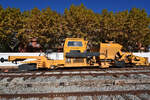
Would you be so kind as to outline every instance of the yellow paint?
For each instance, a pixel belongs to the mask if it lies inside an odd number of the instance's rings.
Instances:
[[[62,60],[55,60],[49,59],[45,56],[10,56],[8,60],[11,61],[27,59],[31,58],[32,59],[37,59],[33,61],[22,61],[22,63],[35,63],[37,68],[44,68],[53,69],[61,67],[84,67],[88,66],[92,67],[95,66],[99,66],[102,68],[107,68],[110,66],[115,66],[115,61],[123,61],[127,64],[132,63],[130,64],[141,65],[149,65],[148,60],[147,58],[135,56],[131,53],[125,52],[127,53],[124,53],[121,51],[122,47],[123,46],[117,43],[111,43],[113,42],[105,43],[100,43],[100,48],[99,50],[100,54],[99,58],[97,58],[94,56],[89,59],[88,57],[76,57],[68,58],[66,57],[66,53],[70,53],[72,49],[73,50],[79,51],[79,53],[85,53],[87,49],[87,41],[81,38],[66,38],[64,45],[64,59]]]

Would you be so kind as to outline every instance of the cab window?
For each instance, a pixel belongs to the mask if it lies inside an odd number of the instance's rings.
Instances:
[[[78,41],[69,41],[68,43],[68,47],[82,47],[83,46],[82,42]]]

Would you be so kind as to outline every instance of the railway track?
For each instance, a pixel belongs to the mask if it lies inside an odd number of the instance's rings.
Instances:
[[[15,72],[17,71],[9,72],[6,73],[2,72],[0,74],[0,78],[11,77],[11,78],[22,77],[32,77],[47,76],[51,77],[54,76],[58,77],[67,76],[96,76],[94,77],[99,76],[115,76],[117,77],[119,75],[123,75],[127,76],[133,74],[141,74],[150,75],[150,68],[146,67],[142,68],[142,67],[138,68],[118,68],[102,69],[103,70],[99,69],[95,68],[96,69],[77,69],[61,70],[41,71],[29,71],[21,72],[19,71]]]
[[[34,93],[24,94],[0,94],[0,98],[10,99],[15,98],[21,97],[20,98],[20,99],[25,98],[53,98],[53,99],[57,97],[60,97],[64,99],[65,100],[71,100],[67,97],[81,98],[80,99],[85,96],[91,97],[92,99],[90,100],[100,100],[98,99],[104,96],[111,96],[110,99],[107,100],[113,100],[112,98],[117,96],[121,99],[114,99],[117,100],[134,100],[129,96],[133,95],[132,96],[134,95],[135,96],[134,99],[135,100],[149,100],[150,92],[150,90],[127,90],[125,91],[92,91],[86,92],[88,91],[84,92],[86,91],[78,92],[66,92],[50,93],[36,93],[32,94]],[[141,94],[146,94],[149,96],[145,97],[142,97]],[[99,99],[102,100],[106,100],[104,99]]]
[[[126,76],[132,74],[141,74],[150,75],[150,72],[126,72],[112,73],[93,73],[89,72],[91,73],[60,73],[56,74],[50,73],[45,73],[31,74],[12,74],[8,75],[10,74],[0,75],[0,77],[4,78],[5,77],[9,77],[13,78],[20,77],[33,77],[37,76],[35,77],[43,76],[47,76],[51,77],[54,76],[58,77],[67,76],[95,76],[93,77],[99,76],[103,76],[101,75],[106,76],[116,76],[117,78],[117,75],[125,75]]]
[[[64,68],[61,68],[53,70],[44,69],[46,70],[44,71],[53,71],[51,72],[56,71],[54,72],[59,71],[64,71],[62,72],[67,71],[98,71],[113,70],[147,70],[145,69],[150,70],[150,67],[146,66],[147,67],[142,66],[144,67],[138,66],[140,67],[126,67],[120,68],[112,67],[114,68],[109,67],[111,68],[108,68],[104,69],[106,68],[92,67],[88,67],[74,68],[66,68],[68,69]],[[30,72],[41,71],[41,70],[27,71],[21,71],[16,68],[18,67],[13,68],[11,68],[15,66],[10,67],[12,66],[10,66],[7,68],[3,67],[5,66],[0,66],[0,72],[2,73],[6,72],[4,71],[7,70],[7,73],[17,73]]]
[[[2,69],[1,68],[0,73],[20,73],[35,72],[45,72],[43,71],[48,72],[65,72],[80,71],[118,71],[116,70],[122,71],[127,70],[125,71],[130,70],[128,71],[133,70],[150,70],[150,67],[131,67],[117,68],[108,68],[104,69],[106,68],[91,67],[92,68],[86,67],[88,68],[66,68],[68,69],[64,68],[60,68],[62,69],[58,68],[60,69],[50,70],[46,69],[42,70],[26,71],[22,71],[15,69],[6,69],[8,68],[4,69]],[[8,72],[4,72],[4,70],[8,70]]]
[[[60,99],[60,100],[64,99],[65,100],[149,100],[150,94],[150,68],[148,67],[134,67],[130,68],[114,68],[104,69],[94,68],[70,69],[46,70],[38,71],[40,70],[34,71],[25,71],[21,72],[19,71],[1,72],[0,75],[0,98],[8,100],[17,99],[29,99],[39,100],[39,98],[46,100],[50,100],[48,99],[55,100]]]

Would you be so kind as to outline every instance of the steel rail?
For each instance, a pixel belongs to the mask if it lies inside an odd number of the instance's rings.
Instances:
[[[52,70],[41,70],[27,71],[13,70],[9,70],[8,72],[4,72],[4,70],[0,70],[1,73],[25,73],[34,72],[32,73],[39,72],[66,72],[81,71],[115,71],[120,70],[118,71],[122,71],[126,70],[124,71],[130,70],[128,71],[133,70],[150,70],[150,67],[133,67],[119,68],[100,68],[94,67],[96,68],[93,67],[91,68],[79,68],[81,69],[77,68],[73,68],[75,69],[69,68],[71,69],[67,68],[67,69],[64,68]]]
[[[137,74],[143,74],[150,75],[150,71],[145,71],[147,72],[144,71],[142,72],[112,72],[108,73],[110,72],[96,73],[90,73],[92,72],[86,73],[56,73],[58,74],[50,73],[44,73],[36,74],[34,73],[30,74],[32,73],[26,74],[9,74],[11,75],[7,74],[4,74],[0,75],[0,77],[4,78],[5,77],[13,77],[11,78],[20,77],[33,77],[37,76],[35,77],[42,76],[50,76],[48,77],[54,76],[58,77],[67,76],[89,76],[87,75],[96,76],[103,76],[101,75],[107,76],[118,75],[122,75]]]
[[[51,93],[34,93],[18,94],[0,94],[0,98],[15,98],[19,97],[24,98],[34,98],[32,97],[37,98],[48,97],[52,98],[57,97],[64,97],[75,96],[79,97],[77,96],[94,96],[109,95],[119,95],[130,94],[134,95],[143,94],[147,93],[150,94],[150,90],[124,90],[120,91],[122,90],[118,91],[118,90],[116,91],[93,91],[87,92],[83,91],[79,92],[61,92],[55,93],[49,92]]]

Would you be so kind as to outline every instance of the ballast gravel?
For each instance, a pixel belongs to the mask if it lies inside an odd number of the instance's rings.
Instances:
[[[65,92],[69,92],[96,91],[105,91],[124,90],[150,90],[150,84],[126,84],[122,85],[110,84],[109,83],[105,84],[100,84],[96,82],[99,80],[119,80],[138,79],[150,79],[150,76],[142,74],[134,75],[136,74],[131,74],[127,76],[122,75],[112,76],[69,76],[65,76],[57,77],[53,76],[51,77],[45,76],[41,76],[32,78],[32,77],[27,78],[21,77],[10,79],[9,77],[1,79],[0,82],[0,94],[8,93],[9,94],[31,93],[38,93]],[[128,94],[125,96],[117,95],[113,96],[109,96],[105,95],[93,97],[91,96],[86,96],[80,97],[72,96],[63,98],[59,97],[51,99],[53,100],[62,100],[66,98],[66,100],[88,100],[92,100],[95,98],[97,98],[99,100],[126,100],[125,97],[126,97],[132,100],[140,100],[138,96]],[[11,98],[11,100],[49,100],[49,98],[45,98],[47,97],[41,99],[37,98],[30,98],[25,99],[19,98]],[[150,98],[150,95],[148,94],[140,94],[140,97],[145,99]],[[2,100],[8,100],[4,98],[5,99],[2,98]]]

